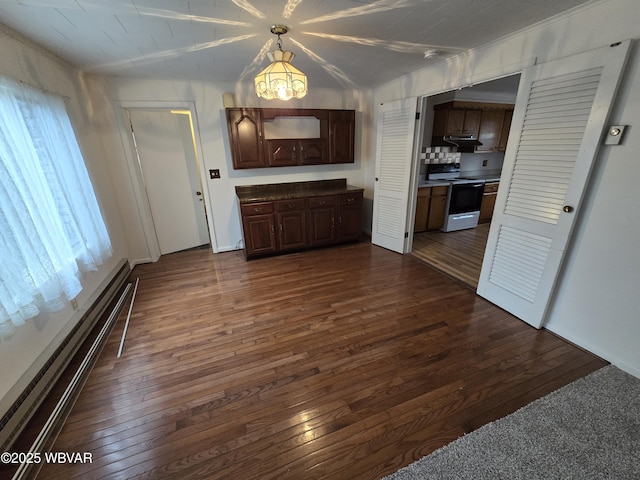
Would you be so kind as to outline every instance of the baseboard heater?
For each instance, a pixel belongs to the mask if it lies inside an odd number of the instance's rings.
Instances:
[[[121,311],[131,290],[131,283],[126,283],[131,271],[128,262],[124,261],[117,272],[92,305],[84,314],[71,331],[8,411],[0,420],[0,451],[10,451],[11,447],[41,404],[45,399],[75,355],[99,321],[107,315],[107,309],[112,306],[119,293],[120,297],[105,322],[89,352],[82,363],[81,368],[87,364],[92,365]],[[67,389],[68,391],[72,386],[76,393],[82,387],[82,383],[78,381],[76,373]],[[68,396],[69,401],[73,395],[68,395],[66,390],[63,398]],[[47,427],[46,424],[39,437],[43,435]]]

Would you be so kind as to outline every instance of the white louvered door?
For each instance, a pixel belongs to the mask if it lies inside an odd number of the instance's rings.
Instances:
[[[372,243],[399,253],[404,253],[404,248],[413,147],[416,118],[417,97],[382,104],[379,108],[378,116],[376,160],[376,179],[374,191],[373,219],[372,224]]]
[[[607,47],[531,67],[523,71],[501,178],[501,186],[497,200],[486,249],[477,293],[537,328],[542,325],[568,241],[580,207],[584,191],[628,52],[629,41],[616,46]]]

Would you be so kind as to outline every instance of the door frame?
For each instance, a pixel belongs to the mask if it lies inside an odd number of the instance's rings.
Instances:
[[[189,111],[192,124],[196,160],[202,191],[211,248],[214,254],[218,252],[210,193],[208,187],[198,120],[194,101],[175,101],[171,102],[157,101],[119,101],[115,103],[116,117],[125,157],[126,165],[135,199],[137,215],[143,231],[148,257],[141,259],[137,259],[135,263],[156,262],[160,257],[160,249],[151,212],[149,200],[143,180],[141,169],[136,155],[127,112],[131,110],[154,110],[168,112],[172,110],[178,110]]]

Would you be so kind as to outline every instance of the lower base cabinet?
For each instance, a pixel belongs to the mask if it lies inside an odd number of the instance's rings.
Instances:
[[[491,222],[496,201],[499,182],[493,183],[487,183],[485,184],[483,196],[480,210],[479,219],[478,223],[489,223]]]
[[[414,233],[441,229],[443,225],[446,212],[446,203],[448,192],[448,186],[431,186],[427,187],[420,187],[417,194],[416,207],[414,226]]]
[[[359,240],[361,236],[363,193],[359,191],[345,193],[241,204],[241,213],[246,257],[249,258],[320,246]]]

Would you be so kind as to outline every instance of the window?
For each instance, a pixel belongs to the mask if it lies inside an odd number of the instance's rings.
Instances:
[[[82,276],[84,272],[97,269],[111,254],[111,243],[71,124],[62,98],[0,77],[0,334],[7,335],[18,325],[42,312],[59,311],[82,290]]]

